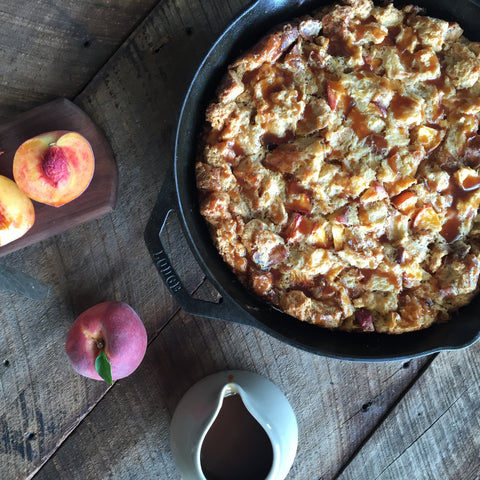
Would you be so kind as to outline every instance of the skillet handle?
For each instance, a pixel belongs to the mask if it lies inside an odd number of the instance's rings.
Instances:
[[[185,287],[177,275],[163,246],[161,239],[161,235],[171,212],[175,211],[176,201],[176,191],[173,173],[169,171],[163,184],[145,230],[144,239],[153,261],[167,288],[183,310],[192,315],[216,319],[252,326],[254,325],[245,312],[231,299],[225,296],[220,299],[219,304],[194,298]]]

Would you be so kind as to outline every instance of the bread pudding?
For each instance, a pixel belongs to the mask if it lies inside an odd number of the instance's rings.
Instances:
[[[201,209],[219,253],[244,284],[267,301],[299,320],[332,329],[367,332],[403,333],[418,330],[449,319],[453,311],[470,302],[479,289],[480,233],[480,44],[467,40],[458,24],[425,16],[419,7],[375,6],[371,0],[349,0],[282,25],[229,66],[213,103],[207,109],[205,130],[195,172]]]

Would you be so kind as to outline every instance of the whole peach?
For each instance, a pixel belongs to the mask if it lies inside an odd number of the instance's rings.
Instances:
[[[140,364],[145,354],[147,345],[147,335],[144,325],[134,310],[127,303],[112,301],[96,304],[84,312],[76,319],[67,335],[66,344],[66,352],[75,370],[81,375],[98,380],[103,380],[95,368],[95,360],[103,351],[111,367],[112,380],[116,380],[130,375]]]

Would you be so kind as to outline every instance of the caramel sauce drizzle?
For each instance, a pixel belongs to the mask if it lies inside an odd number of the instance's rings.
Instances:
[[[400,279],[391,272],[387,272],[377,269],[358,269],[363,278],[361,281],[362,284],[366,284],[375,276],[384,278],[392,285],[397,289],[401,289],[401,283]]]
[[[459,186],[452,176],[446,193],[452,195],[452,205],[447,210],[447,219],[442,228],[440,233],[447,243],[453,243],[461,237],[461,233],[460,229],[462,223],[458,215],[457,205],[459,201],[468,201],[475,191],[480,188],[480,177],[472,176],[468,176],[464,181],[462,186]]]
[[[404,120],[408,119],[412,110],[416,105],[415,101],[408,97],[396,93],[392,99],[389,107],[392,114],[396,119],[400,120]]]

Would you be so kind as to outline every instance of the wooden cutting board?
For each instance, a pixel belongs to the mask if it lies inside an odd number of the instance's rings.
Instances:
[[[83,194],[71,202],[60,207],[54,207],[34,202],[35,214],[35,222],[32,228],[22,237],[13,242],[0,247],[0,257],[6,254],[65,231],[70,228],[113,211],[116,203],[118,186],[118,172],[112,150],[103,133],[81,109],[67,99],[61,98],[25,112],[6,124],[0,125],[0,147],[4,152],[0,157],[0,174],[13,179],[12,169],[14,155],[18,147],[26,140],[39,134],[56,130],[68,130],[75,131],[83,135],[90,142],[95,158],[95,168],[94,175],[90,184]]]

